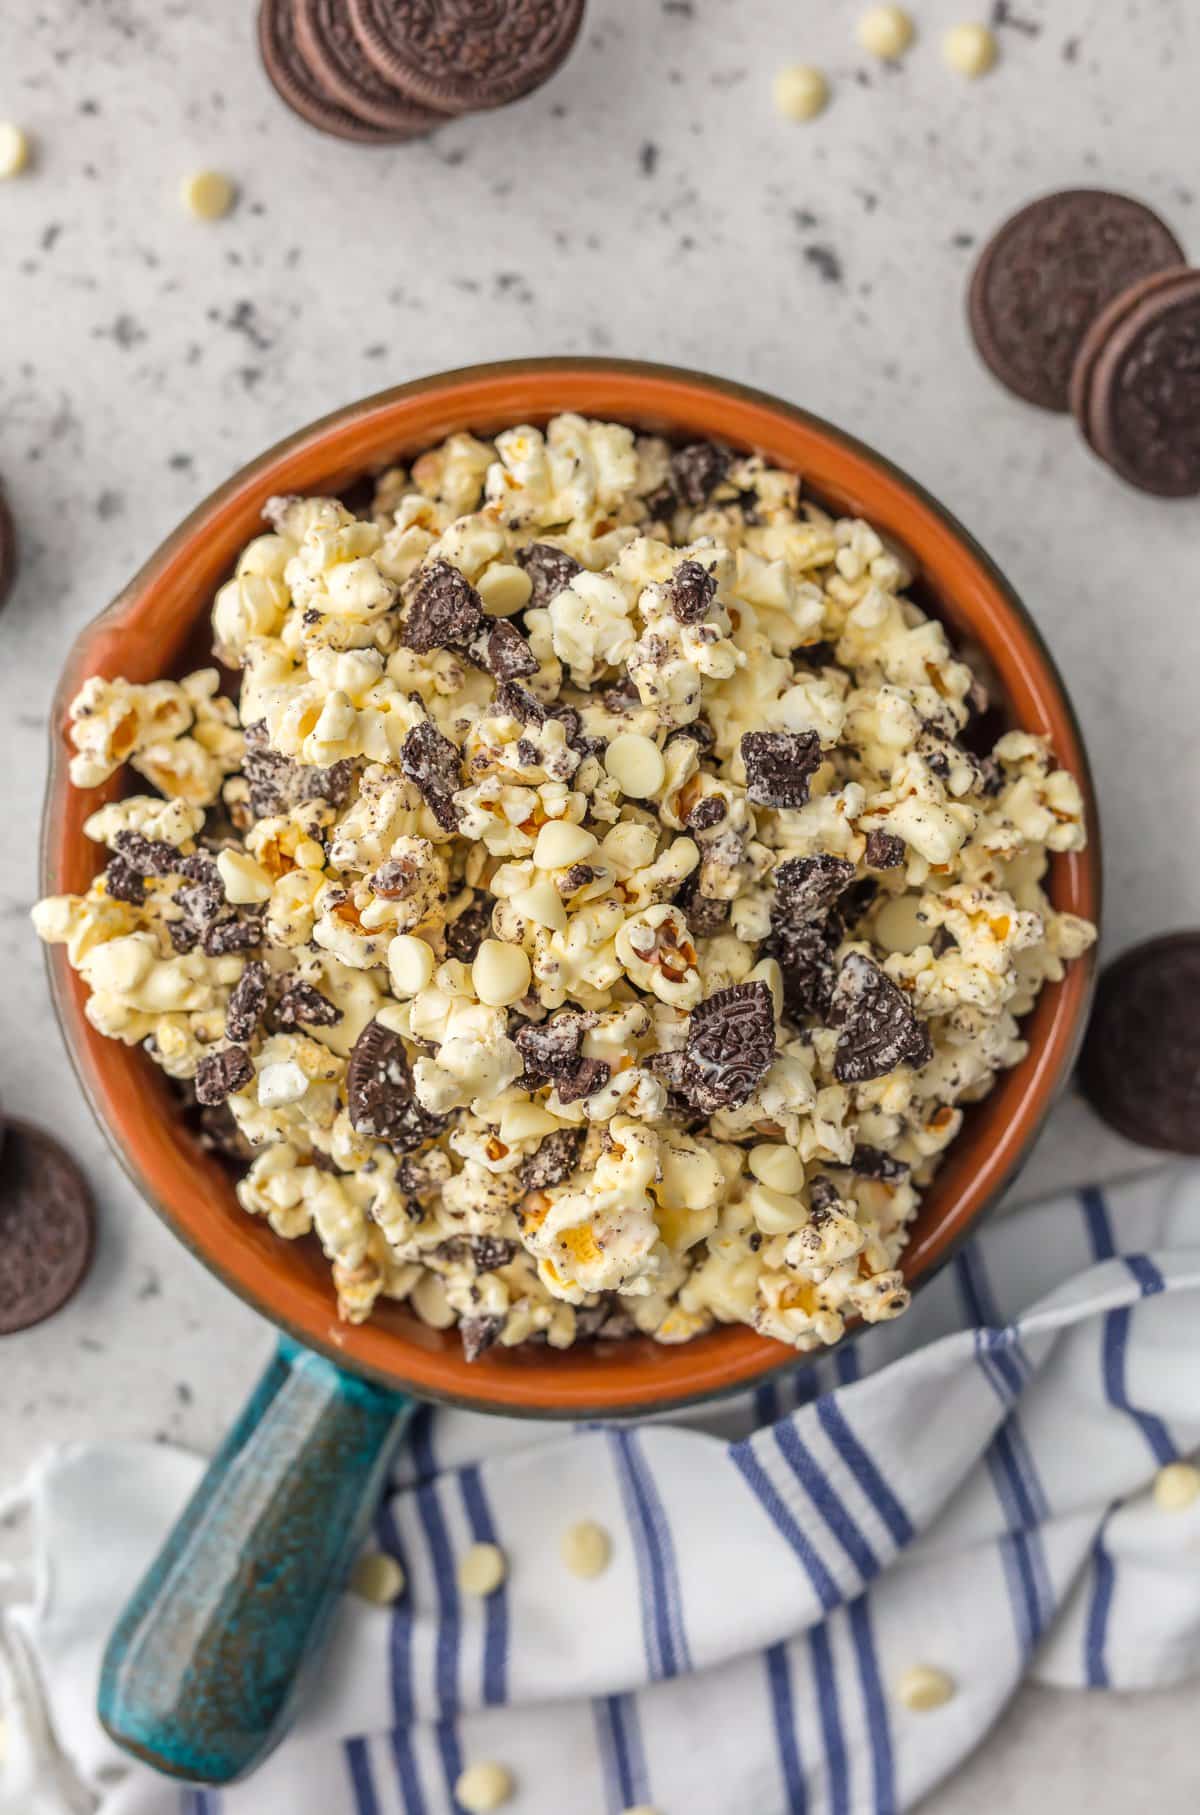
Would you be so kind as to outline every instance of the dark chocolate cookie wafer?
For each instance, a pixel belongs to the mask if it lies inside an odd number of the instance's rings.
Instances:
[[[17,562],[17,548],[15,527],[2,489],[0,489],[0,609],[5,604],[15,578]]]
[[[1114,330],[1096,363],[1089,391],[1088,429],[1096,450],[1118,474],[1139,489],[1163,497],[1190,497],[1200,494],[1200,271],[1189,271],[1174,283],[1143,299]]]
[[[8,1120],[0,1158],[0,1337],[23,1330],[54,1314],[73,1295],[89,1268],[94,1240],[94,1208],[90,1188],[75,1161],[45,1132],[21,1120]]]
[[[425,105],[449,113],[497,107],[526,94],[546,81],[568,56],[583,18],[583,0],[347,0],[349,17],[364,49],[379,69],[400,92]]]
[[[1102,972],[1080,1062],[1079,1077],[1084,1094],[1103,1120],[1130,1140],[1169,1151],[1200,1155],[1200,932],[1187,932],[1152,940],[1125,953]]]
[[[413,132],[388,130],[356,117],[329,97],[320,80],[301,54],[296,27],[296,0],[261,0],[258,18],[258,38],[261,57],[269,80],[289,107],[312,126],[332,136],[352,142],[382,145],[406,142]]]
[[[1070,190],[1046,196],[1027,206],[1005,223],[984,249],[972,279],[968,305],[971,330],[984,361],[1005,386],[1029,402],[1049,410],[1068,410],[1071,372],[1082,338],[1100,310],[1117,294],[1148,273],[1183,262],[1184,254],[1173,234],[1151,210],[1131,198],[1098,190]]]
[[[1181,278],[1189,276],[1189,267],[1175,266],[1152,274],[1127,288],[1111,301],[1090,326],[1080,346],[1072,371],[1069,390],[1070,408],[1082,432],[1094,450],[1098,452],[1089,425],[1090,400],[1093,381],[1098,361],[1116,327],[1128,317],[1144,299],[1176,284]]]
[[[447,115],[406,99],[381,73],[366,53],[349,20],[344,0],[294,0],[297,43],[305,62],[317,75],[328,98],[359,119],[387,131],[415,137],[445,122]]]

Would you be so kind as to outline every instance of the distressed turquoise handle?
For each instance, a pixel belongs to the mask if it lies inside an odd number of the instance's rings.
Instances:
[[[298,1700],[305,1671],[315,1666],[349,1567],[370,1522],[393,1451],[412,1410],[411,1402],[346,1374],[312,1352],[284,1342],[124,1612],[110,1640],[101,1669],[98,1709],[103,1726],[120,1745],[159,1770],[192,1782],[227,1783],[254,1769],[282,1737]]]

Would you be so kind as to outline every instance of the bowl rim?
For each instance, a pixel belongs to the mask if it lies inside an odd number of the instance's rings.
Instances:
[[[55,806],[67,791],[66,709],[89,671],[89,650],[106,625],[129,611],[222,509],[276,463],[317,444],[350,421],[390,411],[403,402],[489,381],[558,376],[663,383],[718,404],[721,398],[765,412],[826,441],[890,481],[939,524],[1007,608],[1073,740],[1069,766],[1082,791],[1089,837],[1079,863],[1081,891],[1097,925],[1102,905],[1101,827],[1091,767],[1075,708],[1053,657],[1022,598],[984,548],[949,510],[902,467],[866,443],[815,413],[753,386],[688,368],[616,357],[552,355],[459,366],[390,386],[328,412],[262,450],[194,506],[111,601],[78,630],[66,655],[49,714],[50,749],[39,841],[39,892],[55,892]],[[479,1390],[449,1389],[423,1377],[426,1355],[413,1345],[411,1374],[383,1367],[353,1351],[352,1335],[370,1325],[317,1329],[288,1315],[286,1277],[276,1306],[223,1259],[218,1246],[194,1237],[148,1179],[133,1152],[110,1125],[99,1098],[99,1073],[76,1037],[81,1015],[62,948],[44,949],[55,1016],[84,1098],[122,1168],[143,1198],[172,1232],[222,1284],[285,1333],[345,1369],[393,1391],[413,1391],[424,1399],[483,1412],[547,1419],[624,1416],[712,1401],[824,1359],[856,1338],[866,1326],[854,1323],[840,1342],[804,1354],[735,1325],[721,1325],[703,1341],[751,1337],[736,1370],[710,1362],[693,1385],[667,1390],[649,1373],[646,1388],[605,1395],[601,1371],[596,1392],[574,1389],[550,1400],[541,1389],[554,1383],[552,1368],[488,1379],[478,1370]],[[1030,1067],[1017,1116],[1026,1125],[975,1204],[910,1283],[920,1290],[950,1262],[1020,1171],[1072,1069],[1081,1042],[1095,979],[1095,946],[1072,964],[1064,982],[1056,985],[1056,1014],[1021,1065]],[[694,1343],[673,1351],[685,1357]]]

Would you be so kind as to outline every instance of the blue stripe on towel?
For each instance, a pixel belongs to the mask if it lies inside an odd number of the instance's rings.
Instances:
[[[458,1674],[461,1623],[457,1580],[451,1543],[434,1478],[437,1473],[432,1441],[432,1407],[425,1406],[416,1411],[411,1426],[411,1440],[420,1484],[416,1494],[417,1509],[431,1557],[438,1608],[438,1617],[435,1652],[435,1680],[439,1715],[435,1733],[448,1795],[452,1800],[453,1787],[462,1769],[462,1759],[454,1717],[459,1707]]]
[[[827,1437],[846,1467],[854,1476],[864,1494],[872,1503],[897,1546],[901,1547],[912,1539],[915,1530],[905,1510],[857,1435],[851,1428],[835,1398],[826,1396],[817,1402],[817,1417]]]
[[[804,1566],[822,1608],[827,1611],[839,1604],[841,1597],[838,1587],[768,1475],[750,1442],[731,1446],[730,1455],[752,1491],[785,1540]]]
[[[365,1738],[347,1739],[344,1749],[354,1800],[355,1815],[379,1815],[379,1804]]]
[[[499,1705],[506,1702],[509,1641],[509,1612],[507,1583],[503,1581],[497,1589],[486,1597],[483,1607],[484,1630],[482,1695],[485,1705]],[[460,1486],[472,1537],[477,1542],[498,1544],[498,1537],[478,1465],[472,1464],[461,1470]]]
[[[832,1815],[849,1815],[849,1783],[846,1751],[839,1706],[835,1667],[828,1626],[820,1623],[809,1630],[808,1640],[814,1675],[825,1760],[829,1783],[829,1804]]]
[[[1132,1307],[1122,1306],[1109,1311],[1105,1316],[1102,1339],[1102,1369],[1106,1395],[1111,1403],[1125,1412],[1136,1422],[1156,1462],[1161,1466],[1176,1459],[1178,1453],[1164,1422],[1157,1416],[1132,1404],[1127,1393],[1126,1354]],[[1080,1196],[1094,1256],[1099,1261],[1115,1258],[1117,1250],[1111,1219],[1104,1193],[1096,1186],[1082,1191]],[[1125,1256],[1125,1263],[1143,1298],[1163,1292],[1165,1284],[1157,1265],[1144,1254]]]
[[[820,1516],[847,1556],[864,1583],[878,1573],[880,1565],[869,1543],[804,1444],[794,1421],[785,1421],[775,1428],[774,1436],[779,1450],[808,1495]]]
[[[896,1815],[895,1768],[887,1700],[882,1685],[867,1595],[863,1595],[849,1605],[848,1616],[865,1711],[865,1726],[872,1759],[873,1793],[873,1815]]]
[[[790,1666],[786,1645],[781,1643],[768,1649],[764,1654],[781,1772],[786,1800],[783,1815],[804,1815],[808,1805],[797,1740],[794,1699]]]
[[[1115,1567],[1105,1543],[1108,1521],[1115,1507],[1110,1507],[1097,1533],[1092,1550],[1093,1586],[1084,1637],[1084,1669],[1086,1685],[1091,1688],[1110,1688],[1110,1679],[1105,1656],[1109,1621],[1115,1587]]]
[[[682,1621],[682,1610],[673,1547],[658,1493],[635,1443],[635,1433],[622,1427],[609,1430],[628,1524],[638,1565],[643,1617],[643,1631],[651,1677],[655,1680],[672,1677],[690,1665]]]
[[[425,1815],[425,1799],[412,1742],[411,1728],[415,1715],[412,1672],[412,1605],[408,1596],[403,1596],[393,1607],[389,1615],[389,1671],[394,1727],[391,1736],[391,1744],[405,1815]],[[408,1575],[408,1565],[390,1500],[385,1498],[378,1508],[375,1525],[377,1541],[381,1550],[396,1559]]]

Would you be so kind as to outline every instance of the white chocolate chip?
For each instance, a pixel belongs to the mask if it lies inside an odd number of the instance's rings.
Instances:
[[[272,1108],[298,1101],[304,1097],[309,1087],[309,1079],[300,1066],[293,1060],[286,1060],[264,1066],[258,1076],[258,1102],[262,1108]]]
[[[480,1542],[471,1546],[459,1562],[457,1576],[459,1588],[464,1594],[484,1598],[495,1592],[505,1580],[507,1573],[506,1559],[501,1549],[493,1543]]]
[[[530,577],[524,570],[513,564],[497,562],[486,569],[476,582],[476,587],[486,615],[493,617],[508,617],[528,603],[532,588]]]
[[[298,844],[295,851],[295,861],[298,867],[308,870],[321,870],[325,863],[325,853],[323,847],[315,840],[305,839]]]
[[[563,931],[567,925],[567,915],[559,892],[552,882],[545,880],[520,891],[511,898],[514,910],[524,918],[531,920],[536,924],[554,931]]]
[[[607,746],[604,759],[607,772],[628,798],[644,799],[656,793],[665,780],[666,766],[661,752],[652,738],[633,732],[619,733]]]
[[[829,94],[827,81],[822,72],[811,66],[797,64],[782,68],[776,75],[773,85],[773,97],[776,110],[784,117],[796,122],[808,121],[821,113],[827,104]]]
[[[964,23],[947,30],[942,41],[943,60],[949,68],[969,79],[978,78],[992,68],[998,56],[998,42],[988,27],[980,23]]]
[[[205,169],[191,173],[182,180],[180,194],[183,205],[197,219],[212,221],[229,214],[236,198],[236,188],[230,178],[215,170]]]
[[[1153,1495],[1155,1503],[1160,1509],[1167,1511],[1180,1511],[1185,1509],[1200,1497],[1200,1468],[1184,1461],[1165,1465],[1157,1474],[1153,1484]]]
[[[896,5],[880,5],[871,8],[860,17],[856,30],[858,42],[867,53],[886,61],[898,59],[911,45],[915,33],[911,16],[901,7]]]
[[[538,833],[533,852],[533,862],[539,869],[548,870],[563,868],[586,859],[598,848],[598,841],[594,834],[580,826],[561,820],[551,820],[542,826]]]
[[[956,1687],[954,1679],[944,1671],[933,1666],[919,1665],[908,1669],[898,1681],[897,1690],[899,1698],[905,1706],[914,1711],[929,1711],[943,1705],[953,1697]]]
[[[801,1227],[807,1219],[807,1212],[800,1196],[774,1189],[762,1184],[757,1184],[746,1191],[745,1202],[760,1230],[769,1235],[788,1233]]]
[[[425,939],[409,934],[398,934],[389,943],[387,953],[388,972],[394,993],[401,998],[415,997],[430,983],[435,966],[434,954]]]
[[[459,1776],[454,1787],[455,1800],[471,1815],[487,1815],[511,1798],[515,1785],[511,1772],[504,1766],[494,1761],[483,1761],[466,1768]]]
[[[30,141],[24,130],[14,122],[0,121],[0,180],[14,177],[27,168],[31,153]]]
[[[479,1000],[492,1007],[505,1007],[521,999],[529,989],[532,975],[529,959],[521,947],[493,939],[486,939],[481,944],[471,969],[472,984]]]
[[[406,1580],[404,1570],[396,1559],[383,1552],[368,1552],[360,1556],[353,1568],[349,1585],[351,1592],[372,1604],[384,1606],[394,1603],[404,1591]]]
[[[773,1191],[783,1193],[798,1193],[803,1186],[805,1177],[804,1166],[795,1150],[777,1143],[769,1142],[754,1146],[749,1152],[749,1167],[755,1178]]]
[[[608,1532],[595,1521],[583,1520],[567,1528],[562,1537],[561,1550],[562,1560],[570,1572],[580,1578],[589,1579],[597,1577],[605,1571],[611,1559],[612,1543]]]
[[[263,867],[245,853],[231,849],[224,849],[218,855],[216,861],[226,898],[231,904],[238,905],[262,903],[270,900],[272,892],[271,878]]]

